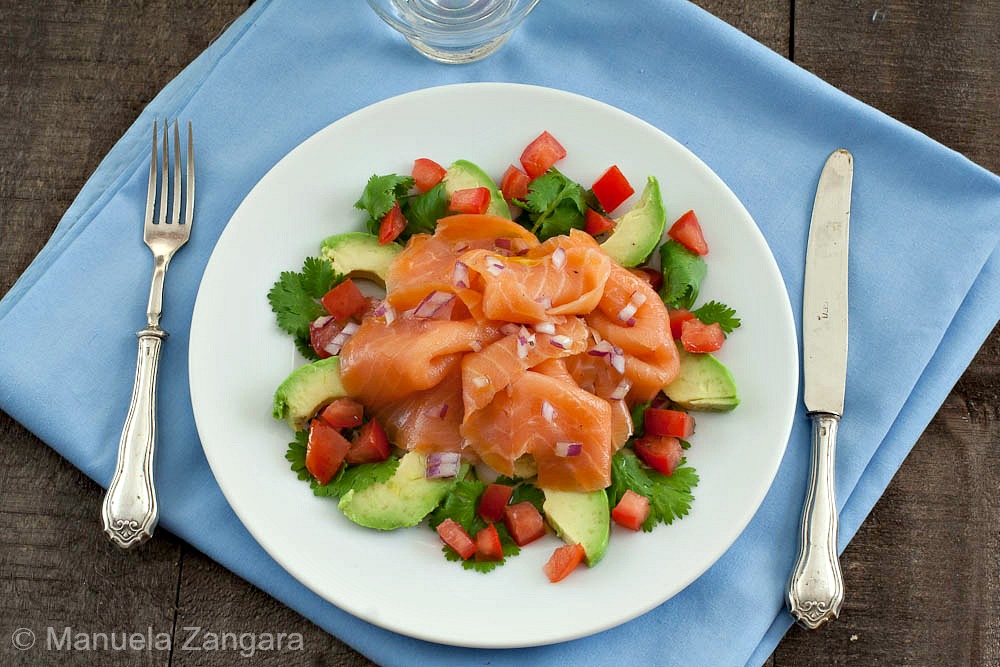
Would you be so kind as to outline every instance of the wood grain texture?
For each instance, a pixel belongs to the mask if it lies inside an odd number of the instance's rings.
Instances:
[[[168,665],[297,664],[367,665],[371,663],[338,640],[162,530],[138,553],[120,553],[97,529],[102,490],[5,414],[0,417],[0,664]],[[848,599],[841,620],[820,632],[790,631],[767,664],[1000,665],[1000,498],[1000,331],[995,331],[928,428],[843,557]],[[152,2],[99,0],[22,3],[0,0],[0,275],[0,295],[5,293],[39,250],[97,163],[157,92],[216,37],[247,6],[242,0]],[[1000,2],[826,2],[699,0],[698,4],[849,93],[927,133],[994,171],[1000,170],[1000,132],[996,110],[1000,101]],[[195,626],[211,632],[301,633],[302,652],[258,653],[249,661],[236,651],[59,654],[19,653],[10,645],[10,633],[21,627],[40,629],[50,625],[90,631],[115,630],[170,632],[180,644]]]

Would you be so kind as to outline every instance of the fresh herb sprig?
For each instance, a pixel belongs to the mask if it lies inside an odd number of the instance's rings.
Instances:
[[[267,297],[281,329],[292,335],[300,352],[307,358],[314,360],[319,357],[309,344],[310,336],[310,323],[327,313],[319,301],[327,292],[343,280],[343,276],[335,272],[330,262],[323,258],[307,257],[304,262],[301,272],[287,271],[281,273],[279,279],[268,293]]]
[[[693,498],[692,489],[699,483],[699,477],[693,468],[685,466],[684,458],[670,476],[663,475],[655,471],[643,467],[634,453],[624,448],[613,456],[611,464],[612,482],[607,491],[610,506],[615,507],[626,491],[630,489],[650,500],[650,513],[643,525],[643,530],[649,532],[659,523],[670,524],[688,514]]]

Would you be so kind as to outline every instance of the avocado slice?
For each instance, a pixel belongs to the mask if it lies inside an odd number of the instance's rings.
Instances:
[[[663,390],[670,400],[689,410],[722,412],[733,410],[740,402],[735,381],[729,369],[720,361],[709,353],[691,354],[679,346],[680,366],[678,376],[669,384]]]
[[[543,489],[544,495],[543,510],[548,521],[564,541],[568,544],[580,544],[584,548],[586,564],[592,568],[603,558],[608,546],[610,527],[610,517],[608,499],[605,491],[577,492]]]
[[[451,479],[427,479],[425,475],[426,457],[421,452],[411,451],[402,457],[394,475],[383,483],[374,484],[359,491],[351,489],[341,497],[338,506],[351,521],[365,527],[381,530],[389,530],[416,525],[441,502],[458,479],[464,476],[467,466],[463,465],[458,476]]]
[[[502,194],[492,179],[480,167],[466,160],[458,160],[451,164],[447,170],[444,180],[446,194],[450,198],[456,190],[485,187],[490,190],[491,197],[489,206],[486,213],[490,215],[511,219],[510,210]]]
[[[380,244],[376,236],[362,232],[349,232],[328,237],[321,242],[320,251],[331,263],[335,271],[349,278],[357,277],[371,280],[384,286],[388,269],[393,260],[404,248],[396,243]]]
[[[666,223],[666,213],[657,179],[650,175],[639,199],[633,207],[617,220],[614,232],[600,245],[608,254],[623,267],[635,267],[642,263],[662,240]]]
[[[346,396],[339,372],[339,358],[334,356],[296,368],[278,387],[273,396],[272,415],[276,420],[285,420],[295,431],[302,430],[322,406],[334,399]]]

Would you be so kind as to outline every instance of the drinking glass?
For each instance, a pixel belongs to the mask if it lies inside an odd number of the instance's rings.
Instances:
[[[447,63],[465,63],[477,61],[491,54],[503,45],[513,31],[540,0],[367,0],[369,4],[379,17],[403,35],[420,53],[436,61]]]

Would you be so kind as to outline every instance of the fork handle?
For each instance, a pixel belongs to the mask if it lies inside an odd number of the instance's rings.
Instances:
[[[138,332],[138,356],[131,400],[119,443],[116,470],[104,499],[102,511],[104,529],[109,538],[120,547],[127,549],[138,546],[151,537],[158,520],[158,510],[153,473],[156,423],[155,414],[155,390],[161,347],[168,334],[158,327],[151,326]]]

